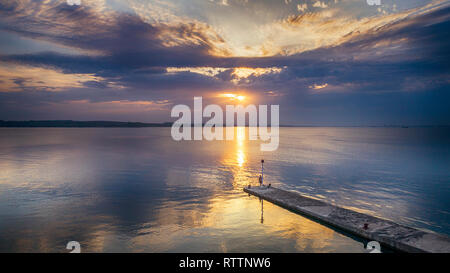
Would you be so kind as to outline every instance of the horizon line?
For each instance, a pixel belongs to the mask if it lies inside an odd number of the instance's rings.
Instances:
[[[167,127],[172,126],[174,122],[169,121],[163,122],[150,122],[128,121],[98,120],[69,120],[63,119],[61,120],[0,120],[0,127],[77,127]],[[372,127],[391,128],[426,127],[450,127],[450,125],[426,125],[422,124],[420,125],[400,124],[366,125],[318,125],[308,124],[304,125],[292,124],[282,124],[278,127],[353,127],[368,128]],[[235,125],[231,126],[216,126],[219,127],[252,127],[247,124],[244,126]],[[206,125],[205,123],[199,124],[190,123],[194,127]],[[38,124],[40,123],[55,123],[53,124]],[[267,128],[271,126],[271,124],[267,124]],[[100,123],[98,124],[92,124],[94,123]],[[255,127],[261,127],[260,125]]]

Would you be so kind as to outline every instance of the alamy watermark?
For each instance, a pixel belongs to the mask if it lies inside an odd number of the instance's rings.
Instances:
[[[75,241],[71,241],[67,243],[66,248],[67,250],[71,250],[70,254],[71,253],[81,253],[81,246],[79,242]]]
[[[370,253],[381,253],[381,246],[379,242],[375,241],[371,241],[367,244],[366,248],[369,252]]]
[[[270,105],[270,130],[268,130],[269,126],[268,121],[268,105],[262,105],[256,106],[252,104],[246,106],[238,105],[226,105],[225,118],[225,126],[224,123],[224,115],[223,110],[219,105],[211,104],[203,108],[203,104],[202,97],[194,97],[194,107],[193,112],[188,105],[177,105],[172,108],[171,117],[179,119],[173,123],[171,131],[172,138],[177,141],[186,140],[224,140],[224,135],[226,140],[234,140],[234,127],[244,127],[248,125],[249,134],[249,140],[261,140],[268,143],[262,143],[260,147],[261,151],[274,151],[278,148],[279,142],[279,105]],[[203,124],[203,118],[209,118],[211,119]],[[248,115],[248,123],[246,123],[246,115]],[[235,125],[235,116],[238,122]],[[193,121],[192,118],[192,111],[193,113]]]

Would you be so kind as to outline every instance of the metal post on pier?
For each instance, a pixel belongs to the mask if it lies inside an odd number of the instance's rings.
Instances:
[[[264,163],[264,159],[262,159],[261,162],[261,167],[262,165],[261,172],[261,185],[263,185],[263,181],[264,169],[263,165]]]

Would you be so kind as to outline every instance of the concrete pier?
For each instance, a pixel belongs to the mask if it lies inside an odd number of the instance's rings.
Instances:
[[[319,221],[371,241],[377,241],[383,246],[387,246],[395,250],[405,252],[420,252],[443,253],[450,253],[450,238],[444,235],[421,231],[410,227],[400,225],[393,222],[335,206],[322,201],[303,196],[297,193],[287,191],[271,187],[270,188],[257,186],[249,188],[247,186],[244,191],[251,194],[315,220]]]

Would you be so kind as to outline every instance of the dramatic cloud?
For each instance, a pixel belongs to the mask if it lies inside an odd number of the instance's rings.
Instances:
[[[419,6],[406,1],[384,4],[381,9],[369,6],[363,1],[307,1],[263,2],[231,0],[227,1],[189,1],[189,8],[183,3],[168,1],[114,1],[114,5],[106,1],[82,1],[82,5],[68,6],[65,1],[0,1],[0,119],[35,119],[56,117],[69,118],[153,121],[168,121],[171,105],[178,103],[191,103],[193,95],[203,95],[207,102],[217,102],[222,94],[241,94],[250,103],[280,104],[281,123],[365,125],[399,123],[422,124],[450,124],[450,113],[445,103],[449,98],[449,53],[450,41],[448,35],[450,10],[449,1],[425,1]]]

